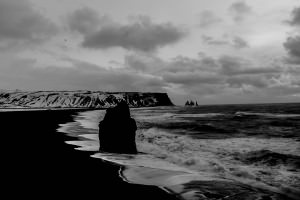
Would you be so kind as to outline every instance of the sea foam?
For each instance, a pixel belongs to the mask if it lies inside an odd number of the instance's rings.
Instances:
[[[220,113],[190,114],[173,114],[166,109],[152,112],[156,110],[152,108],[150,109],[133,109],[132,114],[137,121],[139,127],[136,137],[137,146],[140,153],[137,155],[115,154],[95,153],[99,150],[98,133],[98,123],[103,118],[105,111],[102,110],[83,112],[76,116],[74,124],[67,124],[62,126],[60,130],[67,133],[82,139],[66,142],[69,144],[76,145],[78,150],[90,151],[95,152],[93,157],[116,163],[126,167],[122,171],[121,175],[128,182],[161,186],[170,188],[176,192],[174,185],[187,183],[193,181],[231,181],[247,185],[253,187],[258,187],[278,193],[284,193],[287,189],[292,194],[298,194],[300,190],[300,179],[299,168],[291,166],[286,162],[278,162],[274,165],[270,166],[268,162],[262,161],[263,153],[268,151],[268,155],[281,155],[284,157],[291,157],[297,159],[300,154],[300,142],[291,138],[268,138],[246,137],[237,137],[222,139],[196,139],[187,135],[175,133],[173,129],[165,129],[154,127],[150,128],[144,124],[149,122],[154,123],[163,123],[169,121],[173,121],[177,119],[188,120],[187,118],[206,117],[218,117]],[[157,174],[161,174],[159,179]],[[272,159],[278,159],[276,156]]]

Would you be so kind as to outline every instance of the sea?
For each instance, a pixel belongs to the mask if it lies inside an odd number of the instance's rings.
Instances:
[[[98,133],[98,124],[103,118],[106,110],[95,110],[80,112],[74,116],[74,121],[60,125],[59,132],[71,136],[69,141],[64,141],[68,144],[73,145],[76,150],[90,152],[92,159],[101,159],[106,162],[110,162],[120,166],[119,176],[128,183],[157,186],[181,199],[191,200],[196,199],[246,199],[252,200],[287,199],[300,199],[300,103],[280,104],[218,105],[208,105],[193,107],[176,106],[158,107],[131,108],[131,115],[136,121],[138,129],[136,133],[136,142],[139,153],[137,155],[104,153],[97,152],[99,148]]]

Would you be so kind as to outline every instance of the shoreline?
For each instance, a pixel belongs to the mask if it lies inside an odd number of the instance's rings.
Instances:
[[[151,199],[178,199],[173,195],[168,193],[162,189],[155,186],[148,186],[132,184],[126,182],[119,177],[120,166],[90,157],[90,153],[75,150],[74,146],[64,143],[71,137],[56,131],[60,124],[74,121],[72,116],[81,111],[91,109],[65,109],[63,110],[35,110],[4,112],[0,112],[1,131],[5,150],[4,163],[4,192],[17,191],[9,194],[9,196],[36,197],[40,197],[40,193],[47,196],[60,197],[64,196],[69,197],[78,197],[82,195],[86,198],[89,197],[101,197],[101,199],[110,199],[121,198],[140,199],[146,196]]]
[[[91,157],[102,159],[125,166],[120,175],[125,178],[128,182],[146,185],[162,186],[169,189],[178,195],[185,199],[194,199],[193,195],[202,194],[208,197],[205,188],[210,191],[208,195],[212,194],[226,196],[225,190],[233,195],[239,195],[239,191],[252,197],[257,196],[262,198],[266,196],[272,196],[272,199],[297,199],[297,190],[294,189],[291,181],[290,187],[281,187],[275,179],[285,178],[280,175],[275,175],[270,173],[268,177],[261,176],[260,172],[269,172],[272,168],[262,168],[255,174],[250,166],[249,170],[243,170],[246,168],[240,168],[241,164],[234,162],[235,159],[230,160],[233,162],[225,162],[208,154],[202,154],[201,149],[205,152],[215,149],[219,149],[231,152],[239,152],[245,148],[242,146],[247,146],[250,141],[250,153],[265,147],[271,148],[275,152],[287,152],[293,149],[279,148],[283,145],[290,144],[295,148],[297,143],[283,142],[265,140],[255,139],[253,141],[236,139],[222,140],[218,140],[213,143],[209,141],[203,140],[192,141],[187,138],[176,138],[171,135],[166,135],[160,134],[160,130],[148,131],[142,131],[144,126],[140,126],[139,133],[141,137],[137,137],[140,151],[146,153],[145,157],[141,154],[134,156],[106,154],[105,152],[96,153],[99,147],[97,133],[97,121],[103,117],[103,111],[91,111],[81,113],[73,119],[77,123],[69,123],[65,124],[65,132],[76,138],[72,141],[68,141],[69,144],[77,146],[76,149],[83,151],[93,151],[94,155]],[[190,167],[199,166],[200,170],[194,174],[192,169],[192,174],[174,174],[169,172],[180,171],[180,169],[171,167],[173,161],[180,166],[184,164],[184,172]],[[190,145],[186,148],[189,154],[182,154],[180,149],[173,151],[173,144]],[[138,121],[147,120],[148,112],[138,111],[136,116]],[[156,149],[156,144],[163,144],[161,150],[152,152],[147,150]],[[166,150],[171,154],[165,159],[159,155]],[[183,163],[183,161],[191,159],[200,158],[193,163]],[[285,177],[293,182],[292,175]],[[265,182],[269,178],[275,181]],[[203,146],[199,150],[197,146]],[[157,155],[160,159],[155,159]],[[213,171],[206,167],[209,166]],[[156,118],[157,121],[162,118]],[[207,161],[206,158],[212,158]],[[179,154],[180,160],[177,159]],[[88,133],[85,137],[84,133]],[[201,159],[204,163],[200,163]]]

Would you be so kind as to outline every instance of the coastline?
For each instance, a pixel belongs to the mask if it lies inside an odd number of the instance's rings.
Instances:
[[[173,195],[169,194],[158,187],[132,184],[123,181],[119,176],[120,166],[98,159],[91,158],[89,152],[76,151],[73,146],[65,143],[70,137],[65,134],[56,131],[60,124],[74,121],[72,116],[85,109],[65,110],[42,110],[14,111],[0,112],[2,144],[4,144],[4,160],[3,181],[5,184],[3,191],[7,192],[10,197],[40,197],[44,196],[49,197],[60,197],[77,198],[81,196],[85,198],[92,197],[97,197],[103,199],[114,199],[121,198],[140,199],[146,196],[148,199],[178,199]]]

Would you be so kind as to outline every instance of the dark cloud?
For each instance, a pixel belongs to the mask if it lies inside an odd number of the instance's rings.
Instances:
[[[224,45],[229,45],[230,43],[228,41],[224,40],[219,40],[214,38],[210,36],[204,35],[202,35],[202,39],[205,44],[212,45],[217,45],[215,46]]]
[[[178,73],[187,72],[193,72],[197,71],[201,69],[202,65],[199,59],[187,58],[189,57],[182,56],[178,56],[167,62],[166,62],[165,66],[162,70],[166,72]]]
[[[177,56],[169,62],[168,63],[166,67],[163,69],[166,71],[175,73],[180,72],[197,72],[201,71],[208,72],[213,72],[217,71],[219,66],[215,59],[211,57],[207,56],[205,56],[198,58],[192,58],[181,56]]]
[[[116,24],[110,17],[106,15],[100,16],[98,12],[96,10],[86,7],[82,8],[74,11],[74,12],[67,16],[67,24],[70,30],[78,32],[84,35],[87,35],[92,34],[96,32],[103,26]]]
[[[300,94],[300,88],[299,86],[291,85],[278,85],[273,87],[267,88],[265,92],[269,95],[267,96],[281,97],[285,97],[287,101],[288,99],[289,101],[289,97],[294,97],[295,101],[296,99],[298,103],[299,102]],[[285,102],[287,102],[286,100]]]
[[[172,73],[168,72],[163,75],[164,80],[169,83],[182,84],[186,86],[196,85],[207,84],[218,84],[222,83],[223,79],[223,77],[219,75],[214,73],[200,72],[190,72]]]
[[[72,13],[68,16],[68,25],[70,29],[74,31],[78,31],[79,33],[86,34],[93,32],[95,32],[99,27],[100,22],[100,18],[98,14],[95,10],[85,7],[84,8],[77,10]]]
[[[230,75],[239,74],[243,71],[242,69],[245,65],[249,65],[249,61],[246,60],[239,57],[227,56],[223,56],[218,60],[221,66],[222,73]]]
[[[218,23],[222,22],[221,18],[220,18],[216,16],[215,15],[212,11],[207,10],[203,11],[200,15],[200,19],[199,26],[204,28],[207,27],[211,26]]]
[[[285,43],[283,44],[288,53],[288,55],[287,62],[293,64],[300,64],[300,35],[293,37],[289,37]]]
[[[233,37],[232,40],[226,39],[216,39],[210,36],[204,35],[202,35],[202,41],[206,44],[216,46],[228,45],[233,47],[237,49],[241,49],[244,48],[249,47],[247,42],[242,38],[237,36]]]
[[[51,21],[46,18],[41,14],[35,10],[33,8],[29,1],[25,0],[20,1],[18,0],[0,0],[0,41],[8,40],[33,41],[42,41],[46,39],[56,33],[57,28]]]
[[[244,85],[249,85],[253,86],[257,88],[264,88],[269,86],[270,82],[270,81],[267,77],[263,75],[252,74],[248,74],[246,75],[241,75],[228,77],[228,78],[226,81],[230,86],[235,87],[241,87]]]
[[[31,59],[16,59],[15,57],[14,61],[9,60],[6,64],[0,68],[0,86],[8,89],[41,90],[76,90],[81,89],[111,91],[150,91],[148,92],[164,91],[166,84],[161,78],[153,75],[137,73],[131,71],[118,69],[119,70],[109,69],[86,62],[73,59],[64,59],[71,63],[72,67],[51,66],[43,67],[35,66],[36,61]]]
[[[134,53],[127,55],[124,58],[124,64],[127,69],[140,72],[155,74],[155,73],[159,73],[160,70],[165,68],[167,63],[160,58],[150,53],[140,52],[134,52]]]
[[[166,73],[176,73],[195,72],[200,71],[215,72],[219,66],[217,62],[214,58],[207,56],[203,56],[200,58],[191,58],[183,56],[178,56],[168,61],[163,60],[158,57],[151,54],[145,54],[136,53],[126,56],[125,60],[125,64],[127,68],[154,74],[159,75]]]
[[[234,20],[237,22],[243,21],[246,16],[250,14],[251,14],[252,10],[252,8],[243,1],[239,1],[234,3],[229,7],[229,11],[232,15]]]
[[[148,62],[147,62],[140,57],[135,55],[126,55],[124,58],[124,62],[125,66],[129,68],[130,69],[132,69],[138,71],[148,71],[149,65],[148,67]]]
[[[84,35],[84,40],[82,44],[83,47],[95,49],[104,49],[114,47],[122,47],[126,49],[133,50],[138,50],[147,52],[155,50],[160,47],[162,47],[177,42],[185,36],[185,32],[179,28],[170,23],[155,24],[147,17],[138,17],[136,21],[133,22],[126,25],[114,24],[104,26],[100,28],[100,30],[92,34]]]
[[[282,72],[282,69],[276,66],[268,67],[259,67],[255,66],[252,62],[243,58],[230,56],[223,56],[217,60],[220,62],[221,68],[220,72],[222,73],[230,76],[235,75],[248,74],[252,75],[259,74],[271,74],[278,73]]]
[[[159,75],[168,74],[169,77],[181,74],[188,79],[188,74],[192,75],[194,72],[195,76],[190,77],[200,76],[197,74],[201,73],[209,76],[218,74],[220,77],[227,76],[250,75],[264,75],[268,74],[271,75],[281,73],[284,71],[281,67],[275,65],[267,67],[256,66],[249,60],[240,57],[228,56],[222,56],[218,59],[211,57],[205,55],[198,58],[193,58],[182,56],[178,56],[168,61],[165,61],[156,57],[152,55],[147,56],[147,54],[139,55],[141,54],[133,54],[126,57],[125,62],[127,67],[136,70]]]
[[[295,26],[300,26],[300,7],[299,7],[297,8],[296,8],[292,11],[291,15],[291,19],[292,20],[288,21],[290,25]]]
[[[137,71],[152,71],[150,70],[156,67],[154,65],[150,66],[149,63],[160,63],[158,59],[157,58],[155,62],[153,59],[156,59],[150,56],[144,55],[126,55],[124,59],[125,63],[125,66],[129,68],[129,69],[133,69]]]
[[[234,47],[238,49],[240,49],[244,48],[249,47],[248,43],[242,38],[237,36],[233,38],[233,47]]]
[[[181,88],[186,88],[193,87],[199,85],[203,85],[207,84],[212,85],[220,84],[224,79],[223,75],[218,74],[218,64],[215,59],[207,56],[203,56],[200,58],[191,58],[183,56],[179,56],[172,59],[168,61],[165,61],[157,57],[150,54],[144,54],[136,53],[130,55],[126,57],[125,62],[127,68],[161,77],[166,85],[179,84]]]
[[[160,73],[166,82],[170,84],[176,84],[180,85],[179,89],[184,93],[190,94],[191,93],[203,96],[221,96],[227,93],[233,95],[233,96],[238,94],[242,96],[250,93],[262,95],[264,90],[268,90],[273,87],[278,87],[275,85],[285,83],[285,87],[298,87],[295,82],[288,82],[291,78],[284,79],[280,76],[281,74],[290,73],[281,67],[277,66],[271,66],[265,67],[255,66],[255,64],[249,60],[240,57],[228,56],[223,56],[217,59],[204,56],[202,56],[197,59],[194,59],[186,57],[178,57],[165,65],[165,68]],[[294,73],[292,77],[296,76]]]
[[[213,69],[218,67],[217,61],[213,58],[208,56],[204,56],[206,57],[203,57],[200,59],[201,65],[206,67],[208,69]]]
[[[161,60],[152,56],[131,54],[127,62],[127,67],[146,73],[150,73],[162,77],[165,84],[169,86],[175,84],[176,86],[176,91],[180,91],[183,93],[188,93],[199,92],[196,94],[207,95],[220,95],[225,92],[246,92],[244,93],[254,92],[258,90],[264,90],[271,87],[277,82],[281,84],[282,80],[279,75],[287,72],[281,67],[276,66],[262,67],[256,66],[250,61],[241,57],[223,56],[217,59],[203,55],[199,56],[199,58],[191,58],[182,56],[178,56],[168,61]],[[292,82],[287,84],[296,85]]]
[[[288,56],[286,59],[286,62],[290,64],[300,64],[300,36],[299,34],[297,35],[288,37],[284,44],[283,45],[286,50],[287,50]],[[295,26],[300,26],[300,7],[294,9],[291,14],[291,18],[288,22],[290,25]]]

